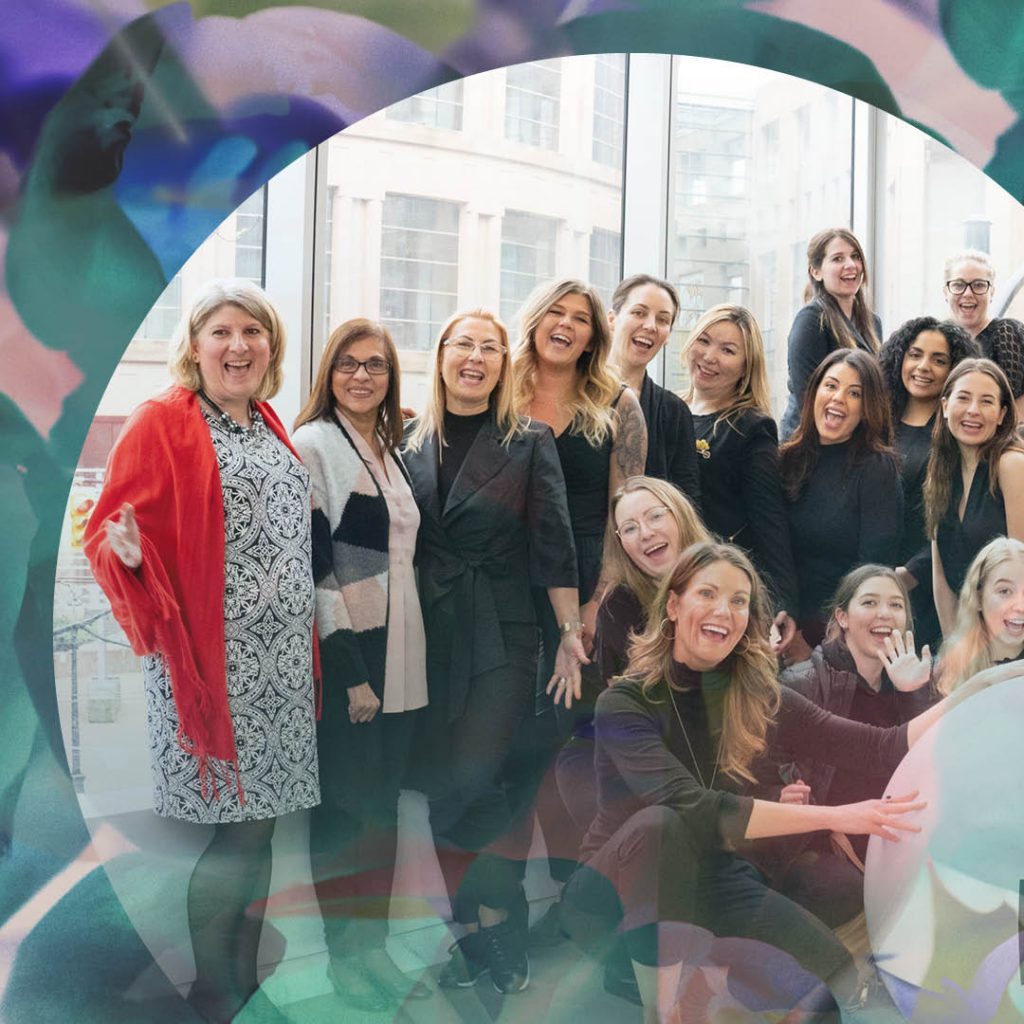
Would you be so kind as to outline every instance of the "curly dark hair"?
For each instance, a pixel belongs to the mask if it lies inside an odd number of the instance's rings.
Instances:
[[[911,344],[923,331],[934,330],[943,335],[948,346],[950,358],[950,371],[964,358],[976,358],[982,354],[978,345],[965,330],[951,320],[941,321],[931,315],[909,319],[898,327],[883,344],[878,357],[891,405],[893,424],[898,424],[903,414],[909,397],[902,380],[902,363]]]

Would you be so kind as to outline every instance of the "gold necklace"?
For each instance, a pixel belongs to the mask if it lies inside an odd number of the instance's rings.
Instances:
[[[669,690],[670,700],[681,729],[699,782],[702,788],[707,789],[713,788],[719,765],[720,750],[716,754],[714,768],[709,785],[705,784],[701,770],[675,699],[675,692],[671,684],[667,683]]]

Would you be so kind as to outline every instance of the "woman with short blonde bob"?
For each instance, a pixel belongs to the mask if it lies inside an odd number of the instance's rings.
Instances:
[[[940,691],[950,694],[975,674],[997,664],[1018,660],[1024,652],[1024,541],[999,536],[981,549],[968,570],[961,592],[954,630],[940,651]]]
[[[310,479],[267,400],[279,390],[285,341],[281,320],[266,294],[249,280],[224,279],[211,282],[199,293],[176,330],[170,366],[175,385],[133,411],[109,456],[102,491],[85,531],[85,553],[117,619],[142,660],[156,814],[211,828],[212,834],[190,877],[186,905],[197,974],[187,1001],[204,1020],[231,1021],[258,991],[257,954],[271,874],[272,838],[278,816],[315,807],[320,799],[315,723],[313,636],[314,584],[311,568]]]
[[[694,325],[680,355],[691,384],[684,397],[693,414],[701,482],[703,519],[710,531],[747,551],[769,586],[776,610],[775,623],[781,633],[780,654],[795,636],[795,617],[799,604],[786,505],[779,480],[778,433],[771,411],[763,338],[755,317],[743,306],[721,304],[709,308]]]
[[[924,489],[926,530],[931,542],[934,601],[944,637],[951,635],[956,617],[956,595],[961,591],[968,569],[978,552],[991,540],[1002,535],[1024,541],[1024,445],[1017,434],[1017,416],[1010,385],[1003,371],[992,360],[970,358],[962,360],[948,377],[941,398],[941,414],[936,420]]]
[[[370,913],[354,913],[344,901],[351,898],[351,879],[374,869],[384,893],[390,893],[397,841],[397,805],[417,715],[427,702],[424,629],[413,567],[420,517],[398,449],[403,431],[398,357],[390,333],[380,323],[357,317],[340,324],[328,338],[308,400],[296,420],[293,440],[310,474],[313,488],[312,538],[320,655],[325,684],[317,731],[323,800],[310,814],[310,857],[314,887],[321,910],[329,959],[328,976],[338,996],[354,1009],[372,1011],[429,995],[429,988],[402,975],[385,951],[388,900],[373,892]],[[349,917],[365,918],[352,928]]]
[[[501,780],[520,725],[531,710],[537,672],[537,631],[533,587],[545,594],[563,628],[555,645],[552,682],[576,691],[583,648],[578,636],[579,611],[576,560],[562,474],[550,429],[515,414],[506,328],[490,311],[475,309],[453,315],[442,328],[431,364],[431,396],[423,415],[411,428],[405,456],[422,519],[418,553],[419,585],[426,629],[429,706],[420,731],[418,777],[431,795],[431,821],[436,841],[457,850],[460,867],[471,864],[453,897],[453,910],[460,932],[440,981],[444,987],[470,985],[486,970],[499,993],[520,992],[529,979],[525,944],[526,908],[517,867],[506,858],[479,853],[503,834],[514,816]]]
[[[565,887],[563,917],[576,941],[597,953],[617,927],[625,936],[649,1020],[657,1020],[657,993],[675,995],[693,924],[717,935],[750,937],[787,952],[824,983],[842,1004],[852,1001],[859,987],[849,954],[830,931],[810,913],[768,887],[765,877],[734,849],[743,841],[822,830],[874,835],[895,842],[900,831],[919,832],[909,815],[925,806],[911,793],[834,807],[754,800],[743,791],[754,778],[753,761],[764,752],[789,751],[854,771],[867,762],[894,770],[911,745],[958,699],[1001,676],[983,677],[903,726],[881,729],[833,716],[777,682],[775,657],[768,641],[769,618],[764,589],[746,555],[734,546],[701,541],[685,550],[658,590],[647,631],[633,644],[628,674],[603,692],[597,700],[595,769],[598,783],[598,811],[579,853],[583,865]],[[828,994],[820,988],[784,994],[808,1009],[835,1008]],[[920,661],[907,651],[898,660]]]

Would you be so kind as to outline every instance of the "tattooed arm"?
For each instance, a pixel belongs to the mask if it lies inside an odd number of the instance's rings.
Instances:
[[[628,477],[643,474],[646,463],[647,449],[647,432],[642,410],[633,390],[627,389],[622,393],[615,410],[617,425],[612,449],[609,485],[609,500]]]

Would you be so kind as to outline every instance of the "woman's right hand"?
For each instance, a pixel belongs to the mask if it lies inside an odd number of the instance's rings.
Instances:
[[[858,803],[838,806],[831,809],[834,820],[830,830],[852,835],[876,835],[888,841],[895,842],[900,840],[894,831],[921,832],[921,827],[904,820],[903,816],[927,807],[927,802],[917,800],[919,790],[903,796],[862,801]]]
[[[347,688],[349,703],[349,714],[350,720],[353,724],[366,723],[372,721],[381,706],[381,702],[368,683],[362,683],[356,686]]]
[[[119,520],[107,519],[104,525],[107,539],[113,552],[128,569],[137,569],[142,563],[141,540],[133,506],[126,502],[121,506]]]

